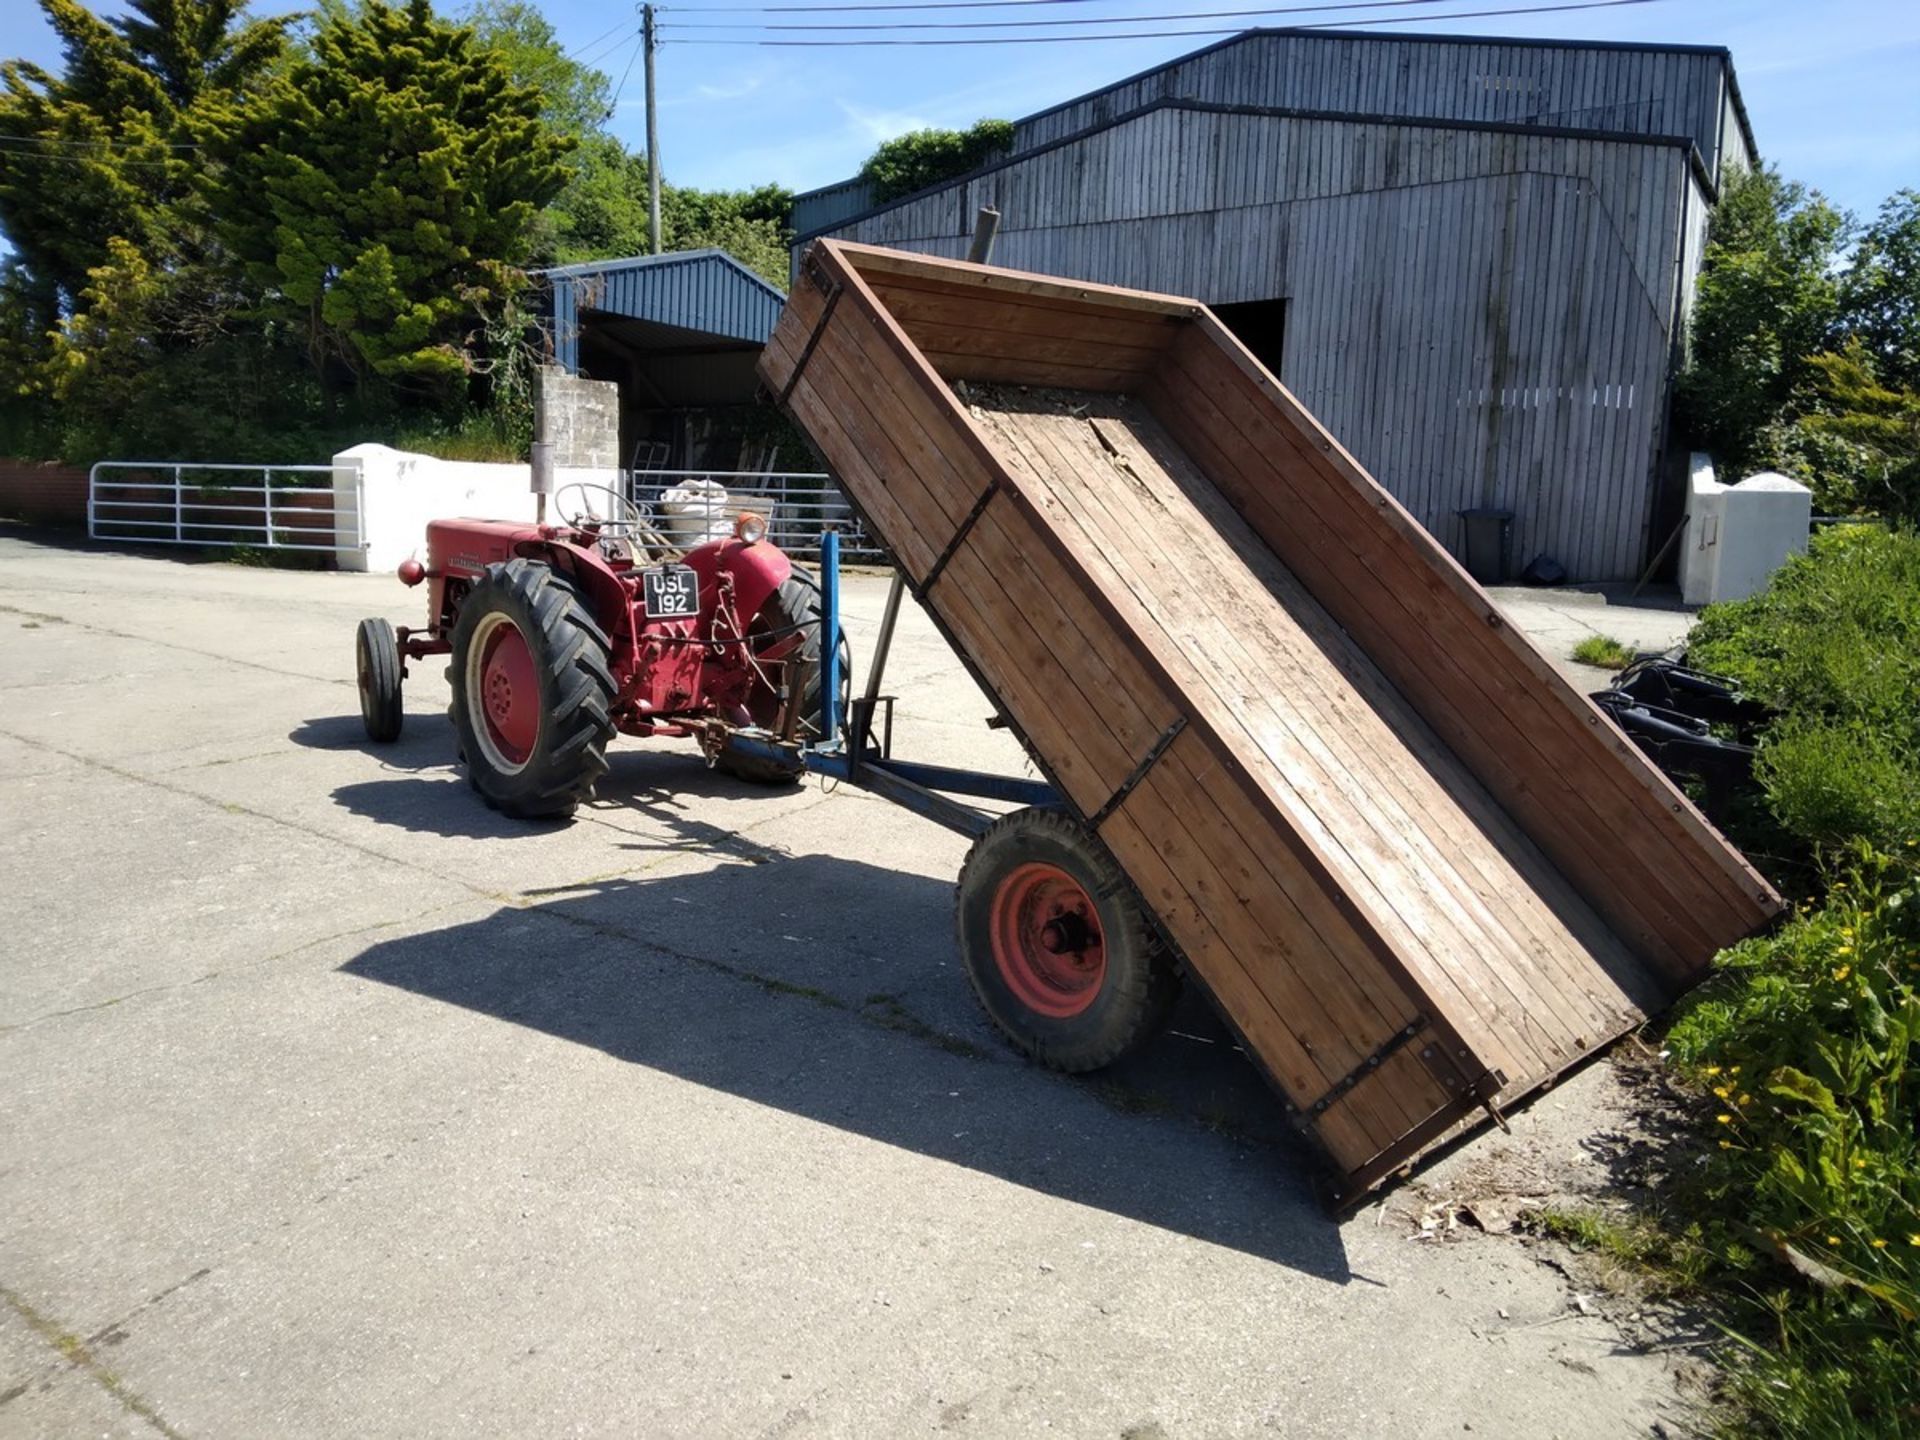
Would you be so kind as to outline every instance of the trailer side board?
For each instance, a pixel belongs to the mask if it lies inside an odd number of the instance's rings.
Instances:
[[[1473,1113],[1532,1088],[1636,1023],[1725,944],[1764,923],[1779,902],[1664,780],[1515,633],[1471,582],[1195,303],[825,241],[816,246],[761,363],[762,376],[820,448],[931,614],[1071,804],[1092,823],[1352,1194]]]

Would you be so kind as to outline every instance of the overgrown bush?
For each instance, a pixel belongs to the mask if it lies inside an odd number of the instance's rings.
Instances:
[[[1702,668],[1735,677],[1781,714],[1761,741],[1758,768],[1774,816],[1789,835],[1817,845],[1843,845],[1857,838],[1889,851],[1920,833],[1920,535],[1863,525],[1834,528],[1815,537],[1808,555],[1790,560],[1761,595],[1705,609],[1688,639],[1691,662]]]
[[[1739,1432],[1800,1438],[1920,1434],[1920,947],[1920,536],[1868,525],[1826,531],[1757,597],[1704,611],[1689,641],[1693,663],[1737,677],[1780,713],[1761,736],[1758,768],[1776,837],[1760,863],[1805,896],[1784,928],[1722,953],[1716,976],[1684,1005],[1667,1038],[1673,1057],[1708,1097],[1706,1159],[1686,1194],[1670,1198],[1710,1257],[1709,1285],[1735,1346],[1731,1369]]]
[[[1668,1036],[1669,1048],[1710,1089],[1715,1140],[1702,1181],[1706,1233],[1732,1329],[1747,1340],[1731,1371],[1752,1418],[1793,1437],[1905,1434],[1920,1427],[1920,1139],[1920,873],[1910,839],[1895,857],[1858,847],[1821,908],[1805,910],[1778,934],[1744,943],[1720,957],[1721,976],[1689,1005]]]
[[[885,203],[971,171],[1009,152],[1015,127],[1008,120],[982,119],[966,131],[927,129],[913,131],[882,143],[864,164],[860,175],[872,183],[874,203]]]

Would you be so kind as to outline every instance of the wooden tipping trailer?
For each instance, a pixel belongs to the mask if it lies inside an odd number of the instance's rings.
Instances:
[[[825,240],[813,246],[761,365],[762,378],[816,443],[918,598],[990,693],[1057,790],[1099,837],[1339,1174],[1347,1203],[1455,1128],[1529,1092],[1640,1021],[1700,977],[1715,951],[1769,923],[1782,900],[1666,779],[1518,633],[1456,563],[1199,303]]]

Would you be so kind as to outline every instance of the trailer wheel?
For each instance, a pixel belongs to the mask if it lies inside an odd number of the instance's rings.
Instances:
[[[608,768],[604,751],[614,729],[609,712],[616,688],[608,666],[609,642],[574,585],[543,562],[517,558],[490,565],[463,602],[452,639],[450,714],[471,784],[491,807],[521,818],[565,818],[593,794],[595,784]]]
[[[363,723],[370,739],[378,743],[393,742],[401,734],[404,716],[402,705],[402,668],[395,631],[385,618],[371,617],[359,622],[356,635],[356,677]]]
[[[802,741],[818,739],[822,673],[819,667],[821,599],[817,578],[796,564],[786,582],[768,599],[749,626],[749,637],[757,630],[776,637],[801,626],[802,644],[792,652],[791,659],[808,662],[813,668],[799,698],[800,714],[793,734]],[[804,768],[742,753],[729,743],[723,745],[715,759],[716,768],[750,783],[778,786],[795,784],[803,775]],[[776,728],[780,719],[779,697],[757,682],[747,707],[757,723],[768,729]],[[851,654],[843,629],[838,638],[840,686],[840,712],[844,717],[851,686]]]
[[[999,819],[975,842],[963,865],[956,888],[956,931],[962,957],[975,992],[989,1017],[1017,1047],[1044,1065],[1070,1073],[1094,1070],[1114,1062],[1149,1040],[1165,1022],[1179,993],[1180,975],[1119,866],[1097,837],[1066,815],[1049,809],[1025,809]]]

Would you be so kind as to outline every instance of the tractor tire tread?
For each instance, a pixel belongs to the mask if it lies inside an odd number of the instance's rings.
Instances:
[[[399,738],[404,722],[402,687],[404,669],[392,624],[383,617],[369,617],[360,621],[356,633],[356,682],[359,687],[363,723],[369,738],[377,743],[389,743]]]
[[[521,610],[536,632],[526,636],[540,670],[544,713],[536,751],[524,770],[498,777],[474,762],[482,748],[466,742],[463,714],[465,707],[463,664],[458,658],[447,670],[455,691],[449,712],[466,754],[469,780],[488,805],[519,818],[564,819],[593,796],[597,782],[609,769],[604,750],[615,732],[610,710],[617,689],[607,661],[609,643],[573,582],[542,561],[517,557],[490,565],[463,605],[463,617],[493,602],[492,592],[504,591],[505,608]],[[460,655],[464,629],[456,626],[456,656]]]

